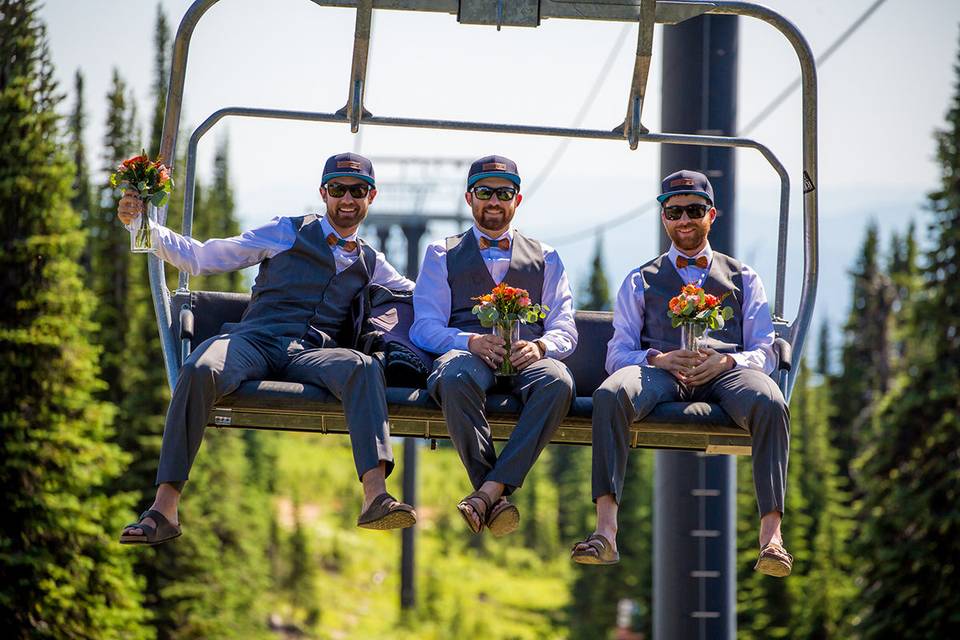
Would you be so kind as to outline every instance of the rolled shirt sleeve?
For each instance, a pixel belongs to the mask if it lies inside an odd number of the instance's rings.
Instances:
[[[233,271],[255,265],[292,247],[297,236],[290,217],[274,217],[270,222],[229,238],[213,239],[202,242],[182,235],[164,226],[156,225],[151,230],[153,242],[159,257],[192,276],[199,276]]]
[[[608,344],[605,364],[606,370],[609,374],[627,366],[648,364],[647,357],[650,350],[641,348],[641,334],[644,324],[644,300],[642,280],[639,269],[635,269],[624,280],[618,292],[615,304],[613,321],[614,333]]]
[[[439,354],[455,349],[467,350],[469,339],[473,334],[448,326],[451,309],[451,298],[447,275],[445,242],[436,242],[430,244],[427,248],[414,291],[414,301],[415,319],[410,331],[410,337],[414,344],[428,352]]]
[[[742,307],[743,317],[742,326],[744,341],[744,351],[732,354],[737,367],[757,369],[769,375],[775,369],[777,359],[773,349],[775,332],[764,288],[758,274],[747,265],[743,265],[741,272],[743,277],[744,295]]]
[[[575,322],[572,291],[562,262],[556,250],[541,242],[544,253],[544,273],[543,296],[541,303],[549,308],[544,321],[544,333],[540,339],[547,348],[544,355],[562,360],[571,354],[577,346],[578,336]]]

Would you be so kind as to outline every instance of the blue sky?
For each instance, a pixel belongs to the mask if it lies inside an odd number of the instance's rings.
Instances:
[[[839,321],[846,311],[849,285],[846,276],[868,220],[875,219],[885,234],[903,227],[912,216],[922,225],[924,195],[938,180],[931,131],[941,125],[955,82],[953,68],[960,29],[960,2],[945,0],[889,0],[819,71],[819,152],[822,258],[817,317]],[[376,11],[365,104],[374,114],[569,126],[584,103],[623,26],[613,23],[546,20],[537,30],[459,26],[452,15]],[[191,128],[219,107],[235,105],[332,112],[345,104],[351,55],[354,11],[319,7],[306,0],[224,0],[209,11],[194,33],[186,83],[183,125]],[[216,136],[229,135],[238,212],[245,225],[321,207],[316,187],[323,158],[340,150],[357,149],[370,156],[431,156],[470,158],[497,152],[516,159],[528,185],[537,179],[559,139],[369,127],[359,138],[340,125],[231,120],[221,122],[200,146],[201,174],[208,169]],[[63,89],[69,91],[77,67],[86,75],[90,161],[99,168],[106,95],[113,66],[118,68],[137,96],[143,117],[150,103],[152,35],[157,3],[152,0],[47,0],[41,12],[48,25],[53,57]],[[518,227],[547,243],[615,217],[654,197],[658,182],[658,148],[649,144],[631,152],[624,141],[573,141],[547,181],[520,207]],[[772,299],[775,268],[777,185],[774,174],[756,152],[742,151],[737,154],[738,254],[760,271]],[[799,73],[796,60],[786,41],[763,22],[741,20],[739,120],[745,124]],[[806,36],[816,55],[827,47],[873,0],[779,0],[765,3],[791,19]],[[604,233],[606,269],[613,284],[657,251],[656,216],[647,215]],[[629,27],[627,40],[597,93],[583,126],[611,129],[623,120],[636,40],[636,27]],[[795,95],[751,134],[779,155],[798,185],[800,156],[799,95]],[[585,232],[583,239],[557,245],[576,287],[585,281],[595,239]],[[799,194],[793,194],[787,316],[794,313],[801,269]],[[654,61],[643,120],[652,131],[659,131],[660,65]],[[175,27],[190,2],[165,0],[160,3]],[[453,229],[437,226],[430,234],[443,236]]]

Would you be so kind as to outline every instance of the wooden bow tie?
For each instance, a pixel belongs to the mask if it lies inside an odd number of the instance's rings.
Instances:
[[[686,268],[689,264],[693,263],[697,268],[706,269],[708,265],[708,261],[706,256],[701,255],[694,260],[691,260],[683,256],[676,256],[676,265],[678,269]]]
[[[334,235],[336,234],[331,233],[327,236],[326,240],[329,246],[338,246],[347,252],[352,253],[357,249],[357,241],[345,240]]]
[[[481,235],[479,239],[479,245],[481,250],[489,249],[492,246],[496,246],[501,250],[506,251],[510,249],[510,240],[507,236],[496,241]]]

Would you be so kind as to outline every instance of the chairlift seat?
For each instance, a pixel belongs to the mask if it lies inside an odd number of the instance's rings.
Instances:
[[[312,385],[275,380],[250,380],[218,402],[211,414],[209,426],[331,433],[348,433],[340,402],[326,389]],[[631,426],[630,446],[637,447],[704,451],[709,453],[750,454],[749,433],[735,425],[719,405],[700,402],[690,403],[672,402],[659,404],[644,420]],[[554,436],[553,442],[590,445],[591,441],[592,394],[607,376],[604,367],[606,345],[613,333],[612,314],[608,312],[579,311],[575,314],[580,343],[574,353],[566,360],[576,383],[577,395],[567,416]],[[223,323],[239,321],[249,300],[248,294],[195,291],[171,297],[175,334],[180,334],[179,319],[182,308],[188,308],[193,318],[191,349],[220,332]],[[387,396],[392,435],[434,439],[449,438],[441,410],[425,390],[387,387]],[[490,393],[485,407],[495,440],[507,440],[522,408],[518,399],[510,394]]]

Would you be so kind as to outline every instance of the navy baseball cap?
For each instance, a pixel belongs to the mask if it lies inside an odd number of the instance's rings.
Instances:
[[[662,179],[661,194],[656,198],[661,204],[671,196],[684,194],[701,196],[705,198],[712,204],[714,203],[713,189],[711,183],[703,173],[687,170],[680,170]]]
[[[503,178],[515,183],[519,189],[521,182],[516,163],[506,157],[495,155],[491,155],[479,159],[473,162],[468,173],[467,188],[471,187],[478,181],[485,178]]]
[[[363,180],[375,187],[375,176],[372,162],[366,157],[353,153],[342,153],[329,157],[324,166],[321,185],[325,185],[329,180],[339,177],[355,177]]]

